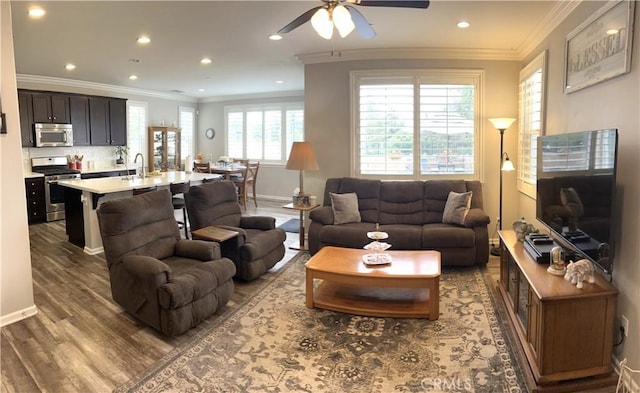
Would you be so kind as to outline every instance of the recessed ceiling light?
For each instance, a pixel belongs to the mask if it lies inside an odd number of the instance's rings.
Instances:
[[[28,15],[32,18],[40,18],[44,16],[46,12],[41,8],[32,8],[28,10]]]
[[[200,92],[204,92],[206,90],[202,88],[201,88],[197,90]]]
[[[140,36],[139,38],[138,36],[137,42],[140,44],[146,44],[150,43],[150,38],[147,36]]]
[[[129,58],[129,62],[134,63],[139,63],[140,61],[140,60],[135,58],[131,58],[130,60]]]
[[[606,34],[610,35],[614,35],[619,33],[619,30],[614,28],[610,29],[609,28],[606,32]]]
[[[283,37],[279,34],[273,34],[269,36],[269,39],[271,40],[278,41],[276,40],[281,40]]]
[[[200,62],[202,63],[200,64],[209,64],[213,61],[209,58],[205,57],[206,58],[202,58]]]
[[[470,23],[466,21],[460,21],[457,23],[457,27],[464,29],[469,27],[470,25]]]
[[[65,65],[65,69],[71,71],[69,70],[73,70],[77,67],[74,65],[75,64],[69,63]]]
[[[275,83],[278,84],[282,84],[285,82],[282,80],[276,80]]]
[[[133,74],[131,76],[130,74],[128,78],[131,80],[137,80],[138,78],[138,76]]]

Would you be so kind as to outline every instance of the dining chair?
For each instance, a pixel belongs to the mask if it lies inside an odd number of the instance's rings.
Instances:
[[[181,209],[183,213],[183,221],[177,221],[178,224],[184,226],[185,239],[189,239],[187,224],[187,218],[186,207],[185,203],[184,194],[188,192],[190,185],[190,181],[185,182],[177,183],[171,183],[169,187],[172,195],[172,204],[175,211]]]
[[[239,200],[245,211],[247,208],[247,201],[249,197],[248,192],[250,187],[252,191],[252,197],[254,201],[255,206],[257,207],[256,191],[256,180],[259,168],[259,162],[247,162],[245,169],[241,177],[237,179],[232,179],[237,188]]]
[[[195,162],[194,163],[194,171],[198,173],[210,173],[211,169],[210,162],[201,163]]]

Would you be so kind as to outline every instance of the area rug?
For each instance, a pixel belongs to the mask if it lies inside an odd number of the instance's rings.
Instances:
[[[277,228],[284,230],[285,232],[294,233],[299,233],[300,221],[299,219],[289,219],[289,220],[278,226]]]
[[[174,350],[143,375],[116,389],[115,393],[130,392],[358,392],[366,393],[411,392],[527,392],[526,386],[507,335],[500,321],[506,318],[495,304],[496,298],[479,268],[444,269],[440,283],[440,316],[439,320],[378,318],[351,315],[304,307],[304,264],[309,254],[302,253],[292,260],[252,296],[229,313],[221,315],[211,328],[194,337],[193,341]]]

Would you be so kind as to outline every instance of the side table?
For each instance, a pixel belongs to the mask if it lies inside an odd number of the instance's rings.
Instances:
[[[299,237],[299,241],[296,245],[295,243],[289,247],[291,249],[304,251],[309,250],[305,242],[305,228],[304,221],[305,213],[314,209],[320,206],[319,204],[311,205],[294,205],[293,203],[289,203],[285,205],[282,208],[295,210],[299,211],[300,218]]]
[[[239,234],[239,232],[226,229],[214,226],[208,226],[192,231],[191,232],[193,239],[202,240],[208,240],[218,242],[220,243],[235,237]]]

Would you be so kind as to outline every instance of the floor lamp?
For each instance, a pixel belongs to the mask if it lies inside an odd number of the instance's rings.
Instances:
[[[489,120],[500,133],[500,159],[499,196],[499,217],[498,226],[499,230],[502,230],[502,223],[503,219],[502,214],[503,184],[503,171],[512,171],[515,169],[513,164],[509,159],[508,155],[503,151],[504,135],[505,130],[509,128],[516,119],[514,118],[490,118]],[[493,244],[490,251],[491,255],[498,256],[500,255],[500,248],[495,246]]]

